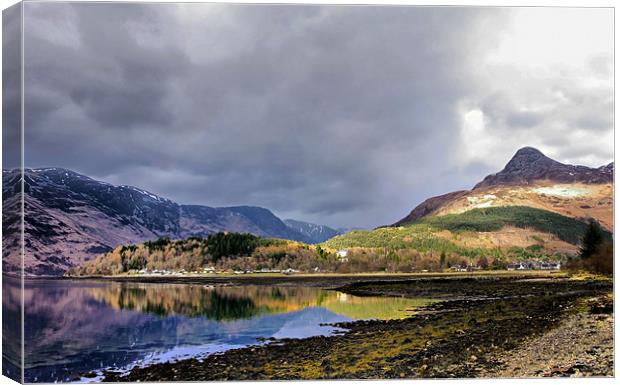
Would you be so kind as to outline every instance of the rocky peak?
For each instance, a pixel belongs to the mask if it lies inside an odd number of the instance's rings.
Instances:
[[[598,169],[600,172],[608,174],[613,178],[614,166],[614,162],[609,163],[609,164],[602,166]]]
[[[532,147],[525,147],[518,150],[508,163],[506,165],[503,172],[533,171],[537,169],[546,168],[555,163],[559,163],[547,157],[540,151]]]
[[[598,168],[592,168],[584,166],[577,166],[564,164],[554,160],[546,156],[540,151],[532,147],[525,147],[518,150],[502,171],[488,176],[474,187],[475,189],[499,185],[526,185],[538,180],[548,180],[560,183],[572,183],[576,182],[589,183],[608,183],[613,181],[613,162],[609,165]]]

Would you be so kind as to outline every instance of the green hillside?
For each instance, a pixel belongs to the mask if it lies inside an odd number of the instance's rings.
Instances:
[[[541,232],[553,234],[563,241],[574,244],[579,244],[587,226],[584,222],[552,212],[525,206],[506,206],[502,207],[481,208],[472,210],[459,214],[453,214],[423,218],[421,222],[438,229],[445,229],[453,232],[464,231],[490,232],[499,230],[503,227],[509,225],[521,228],[531,228]]]
[[[475,254],[488,254],[487,250],[465,250],[446,239],[434,235],[436,231],[447,230],[456,233],[468,231],[483,232],[497,231],[506,226],[513,226],[521,228],[531,228],[538,231],[555,235],[560,239],[573,244],[579,244],[581,238],[585,231],[587,224],[578,220],[547,211],[524,206],[508,206],[476,209],[459,214],[453,214],[441,216],[427,217],[400,227],[386,227],[368,231],[355,231],[335,237],[325,242],[325,246],[336,249],[356,247],[401,249],[402,248],[412,248],[422,251],[443,251],[449,253],[457,253],[462,255]]]
[[[434,250],[440,250],[448,252],[459,252],[460,248],[448,240],[438,237],[433,234],[434,228],[426,224],[419,223],[415,223],[404,227],[386,227],[373,230],[356,230],[330,239],[323,244],[330,249],[342,249],[355,247],[368,248],[413,249],[423,252]]]

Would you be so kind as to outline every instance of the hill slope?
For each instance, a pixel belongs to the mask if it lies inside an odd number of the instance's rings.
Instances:
[[[409,215],[408,215],[391,226],[398,226],[415,221],[431,214],[440,208],[446,203],[467,195],[470,192],[466,190],[461,190],[429,198],[414,208]]]
[[[318,267],[325,269],[329,263],[333,263],[334,258],[321,257],[318,249],[296,241],[264,238],[249,234],[229,233],[220,232],[206,237],[190,237],[185,239],[171,240],[165,237],[137,244],[126,244],[102,254],[80,266],[69,270],[67,275],[113,275],[138,272],[142,270],[155,271],[201,271],[206,267],[215,268],[219,271],[251,271],[263,269],[285,270],[289,268],[308,271]]]
[[[575,245],[579,244],[587,226],[584,222],[555,213],[525,206],[504,206],[469,210],[461,214],[452,214],[423,218],[418,222],[430,225],[435,228],[455,232],[463,231],[490,232],[501,230],[504,226],[512,226],[520,228],[530,228],[541,232],[555,235],[561,240]]]
[[[422,252],[455,253],[462,255],[494,255],[499,252],[519,248],[541,251],[548,254],[559,253],[576,253],[578,246],[587,226],[584,222],[548,211],[522,206],[471,209],[465,213],[425,217],[404,226],[379,228],[371,231],[355,231],[335,237],[324,243],[326,247],[334,249],[363,248],[415,249]]]

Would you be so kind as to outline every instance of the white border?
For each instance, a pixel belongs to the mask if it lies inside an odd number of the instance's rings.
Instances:
[[[530,0],[518,1],[508,0],[500,2],[496,0],[476,0],[472,1],[460,0],[428,0],[424,1],[406,0],[357,0],[326,0],[318,1],[314,0],[302,1],[281,0],[277,1],[253,0],[234,1],[228,0],[220,0],[219,3],[245,3],[318,4],[340,5],[349,4],[405,5],[452,6],[528,6],[539,7],[543,6],[564,7],[609,7],[614,8],[614,21],[615,19],[615,9],[617,2],[609,0],[592,0],[588,1],[580,0],[540,0],[536,1]],[[614,378],[581,378],[579,379],[490,379],[444,380],[448,381],[456,381],[461,384],[536,384],[562,381],[570,383],[605,384],[616,383]],[[375,381],[364,381],[379,384],[393,384],[397,382],[405,384],[427,384],[434,380],[379,380]],[[615,52],[617,48],[617,32],[614,27],[614,102],[616,97],[615,74],[619,64],[615,61]],[[614,103],[614,148],[618,148],[619,137],[615,135],[615,116],[618,112],[618,106]],[[292,381],[286,383],[319,384],[326,384],[333,381]],[[2,9],[18,3],[16,0],[0,0],[0,5]],[[14,382],[5,377],[0,377],[0,385],[7,384],[14,384]],[[360,381],[337,381],[338,384],[347,385],[360,383]],[[614,261],[618,263],[618,248],[614,247]],[[614,304],[618,294],[618,288],[614,281]],[[618,212],[614,209],[614,229],[618,219]],[[614,338],[618,335],[617,323],[615,323]],[[250,384],[269,384],[272,382],[261,382],[257,381]],[[614,203],[618,197],[617,191],[614,187]],[[226,384],[243,384],[248,382],[226,382]],[[166,3],[179,1],[161,0],[156,2]],[[121,0],[109,0],[105,2],[129,2]],[[135,0],[131,2],[155,2],[146,0]],[[199,3],[203,1],[183,1],[189,3]],[[90,2],[87,0],[72,0],[76,2]],[[22,126],[23,124],[24,112],[22,107]],[[194,384],[176,382],[172,384]],[[40,0],[27,0],[28,3]],[[617,357],[615,348],[613,358]],[[22,72],[22,90],[23,88],[23,70]],[[0,110],[0,128],[2,119]],[[2,149],[0,145],[0,163]],[[2,54],[0,49],[0,64]],[[2,95],[0,88],[0,100]],[[61,0],[50,0],[61,2]],[[2,33],[0,28],[0,38]],[[158,384],[166,384],[162,382]]]

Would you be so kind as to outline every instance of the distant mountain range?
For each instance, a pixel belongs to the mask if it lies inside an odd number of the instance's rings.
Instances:
[[[324,225],[319,225],[311,223],[290,219],[285,219],[284,223],[292,229],[304,235],[308,239],[312,241],[311,243],[320,243],[326,240],[342,233],[339,231]]]
[[[216,208],[197,205],[182,205],[139,188],[128,186],[114,186],[62,168],[41,168],[37,169],[26,169],[24,174],[25,236],[25,270],[27,274],[42,275],[57,275],[121,244],[142,242],[164,236],[172,238],[186,238],[190,236],[205,236],[220,231],[252,233],[259,236],[288,239],[317,244],[338,233],[329,227],[291,220],[287,224],[266,208],[246,206]],[[4,271],[16,271],[21,263],[19,241],[20,186],[21,178],[18,170],[3,170],[3,228],[4,234],[3,265]]]

